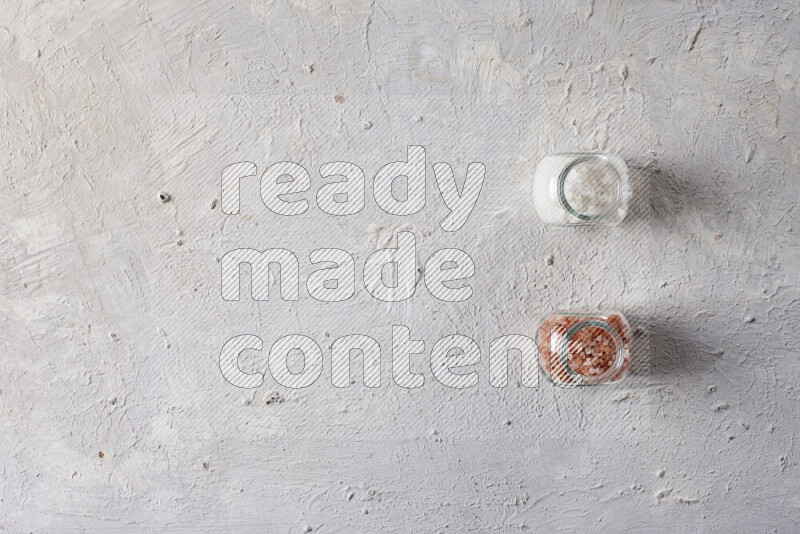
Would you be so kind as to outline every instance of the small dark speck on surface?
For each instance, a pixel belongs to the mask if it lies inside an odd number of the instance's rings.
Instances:
[[[214,199],[211,203],[211,209],[215,209],[217,205],[218,202],[217,199]]]
[[[100,450],[98,454],[99,458],[104,458],[104,453],[101,451]]]
[[[264,394],[264,401],[266,405],[276,404],[285,402],[285,398],[278,392],[272,391]]]
[[[341,95],[336,95],[334,98],[335,101],[340,104],[345,102],[345,97]]]
[[[165,192],[161,192],[158,196],[159,200],[163,203],[166,203],[171,201],[171,196],[170,194]]]
[[[208,471],[210,468],[210,462],[204,462],[202,463],[204,470]]]

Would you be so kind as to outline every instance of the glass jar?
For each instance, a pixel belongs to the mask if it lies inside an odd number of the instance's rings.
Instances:
[[[540,161],[535,170],[533,180],[533,195],[534,207],[544,224],[564,226],[571,225],[617,225],[625,218],[632,193],[627,165],[618,155],[607,153],[561,153],[546,156]]]
[[[631,330],[628,322],[621,313],[615,312],[581,313],[565,312],[554,312],[546,317],[540,325],[537,334],[537,342],[540,368],[554,384],[566,387],[601,384],[616,381],[623,377],[630,366],[631,350]]]

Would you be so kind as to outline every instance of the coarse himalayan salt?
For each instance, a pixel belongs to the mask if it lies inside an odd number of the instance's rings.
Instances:
[[[627,166],[621,158],[614,154],[574,153],[548,155],[542,159],[535,169],[533,181],[533,193],[534,207],[542,221],[547,224],[558,225],[617,225],[625,218],[632,193]]]
[[[622,314],[615,312],[593,314],[558,312],[546,317],[538,329],[537,338],[540,366],[547,376],[555,383],[561,385],[591,385],[616,381],[620,379],[630,367],[631,335],[629,324]]]

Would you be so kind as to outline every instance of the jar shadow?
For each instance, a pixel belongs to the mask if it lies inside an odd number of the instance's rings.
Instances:
[[[654,185],[657,181],[656,171],[651,167],[629,167],[629,177],[631,185],[632,194],[626,219],[623,224],[627,226],[634,226],[638,224],[644,224],[644,228],[655,222],[655,212],[653,200],[655,192]]]
[[[706,191],[698,184],[702,181],[690,179],[697,172],[691,169],[671,170],[662,170],[655,163],[642,166],[629,166],[629,173],[632,189],[632,196],[625,224],[640,222],[654,223],[668,219],[672,220],[688,213],[695,213],[714,209],[716,204]]]
[[[685,326],[668,317],[660,317],[635,312],[626,314],[631,325],[632,335],[631,375],[656,381],[661,377],[671,377],[698,374],[708,371],[713,368],[716,356],[713,350],[692,338],[692,333],[685,330]]]

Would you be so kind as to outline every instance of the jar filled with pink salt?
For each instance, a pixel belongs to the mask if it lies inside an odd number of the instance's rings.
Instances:
[[[537,335],[540,368],[554,384],[568,387],[601,384],[616,381],[623,377],[630,366],[631,348],[631,333],[629,323],[620,312],[581,313],[565,312],[556,312],[547,316],[540,324]]]

